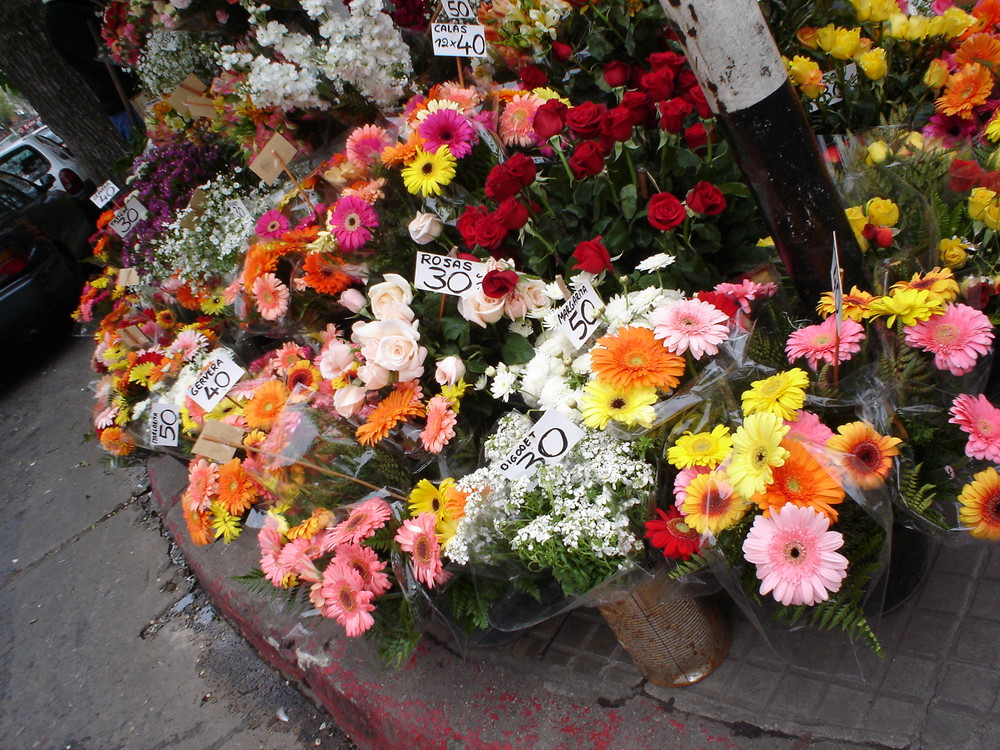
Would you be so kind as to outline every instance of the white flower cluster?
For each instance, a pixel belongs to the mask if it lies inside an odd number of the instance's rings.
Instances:
[[[216,58],[219,48],[212,37],[188,32],[157,29],[150,34],[136,67],[136,71],[145,89],[156,95],[166,94],[174,90],[189,74],[193,73],[204,82],[210,81],[217,72]]]
[[[196,282],[227,275],[235,271],[246,249],[246,241],[254,229],[252,216],[256,215],[261,197],[256,191],[251,191],[241,185],[233,176],[225,174],[201,186],[202,201],[196,208],[188,207],[180,211],[175,219],[158,238],[153,248],[153,255],[156,265],[150,269],[155,278],[162,280],[175,273],[183,280]],[[241,200],[248,213],[236,210],[230,201]]]

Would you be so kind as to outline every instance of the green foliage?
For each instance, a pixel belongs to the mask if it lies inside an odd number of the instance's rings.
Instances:
[[[377,642],[378,653],[387,665],[397,668],[402,666],[410,657],[420,639],[421,634],[416,625],[410,602],[399,593],[392,595],[386,595],[380,598],[377,606],[372,614],[375,621],[373,627],[366,631],[366,637]]]
[[[237,576],[232,576],[231,579],[245,585],[251,594],[271,599],[281,604],[284,609],[291,609],[296,603],[302,588],[298,585],[287,588],[280,588],[273,585],[265,576],[261,568],[257,567],[246,574]]]
[[[469,575],[459,575],[446,590],[446,596],[451,613],[454,618],[467,634],[489,627],[488,613],[489,605],[497,591],[499,585],[486,579],[474,579]]]
[[[677,561],[668,573],[669,577],[676,580],[700,571],[707,567],[707,562],[704,558],[697,554],[693,554],[689,560],[685,561]]]
[[[909,470],[903,469],[903,473],[900,487],[903,504],[909,509],[934,525],[947,530],[949,525],[943,515],[934,505],[937,495],[937,486],[930,483],[921,484],[921,476],[923,465],[918,463]]]

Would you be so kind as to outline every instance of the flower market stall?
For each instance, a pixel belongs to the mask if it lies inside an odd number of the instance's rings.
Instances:
[[[116,462],[167,452],[188,464],[182,508],[195,544],[255,544],[260,563],[241,580],[376,643],[387,663],[403,664],[434,621],[461,635],[524,629],[575,606],[598,607],[648,679],[670,686],[701,680],[725,657],[730,630],[722,609],[747,618],[779,651],[806,627],[881,653],[877,619],[893,592],[892,560],[903,544],[1000,539],[1000,408],[992,369],[1000,214],[996,72],[1000,59],[1000,4],[886,0],[654,3],[643,0],[446,2],[302,0],[130,0],[108,4],[102,31],[113,56],[134,67],[148,89],[148,146],[103,215],[93,241],[95,270],[74,317],[95,343],[94,432]]]

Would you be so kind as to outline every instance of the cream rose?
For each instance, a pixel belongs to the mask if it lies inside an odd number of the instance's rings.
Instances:
[[[484,328],[487,324],[496,322],[504,315],[505,299],[497,299],[487,296],[480,287],[474,294],[461,297],[458,304],[458,309],[463,318]]]
[[[389,317],[403,317],[397,314],[398,306],[408,307],[413,297],[412,290],[409,282],[400,275],[391,273],[384,276],[384,281],[371,287],[368,292],[372,313],[377,320],[382,320]]]
[[[438,216],[432,213],[417,212],[413,220],[409,223],[408,228],[411,239],[418,244],[425,245],[430,243],[440,235],[443,229],[443,225]]]
[[[355,355],[351,345],[341,339],[333,339],[323,350],[319,359],[319,369],[322,376],[326,379],[334,379],[345,373],[356,361]]]
[[[380,328],[378,337],[370,341],[362,351],[368,362],[398,373],[399,380],[409,380],[423,375],[423,363],[427,355],[427,348],[419,346],[419,334],[415,326],[397,318],[378,322]]]
[[[334,394],[334,406],[339,415],[345,418],[350,418],[365,402],[367,391],[363,388],[356,386],[348,385],[336,390]]]
[[[466,367],[462,359],[457,356],[451,355],[437,362],[435,374],[435,380],[439,385],[446,386],[444,385],[453,386],[463,378],[466,371]]]

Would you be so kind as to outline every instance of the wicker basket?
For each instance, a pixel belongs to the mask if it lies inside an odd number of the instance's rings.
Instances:
[[[665,687],[681,687],[700,681],[720,665],[728,653],[731,640],[731,626],[727,616],[710,597],[687,598],[680,593],[680,584],[668,578],[665,569],[660,568],[652,578],[633,589],[622,599],[600,606],[599,610],[644,677],[654,684]]]

